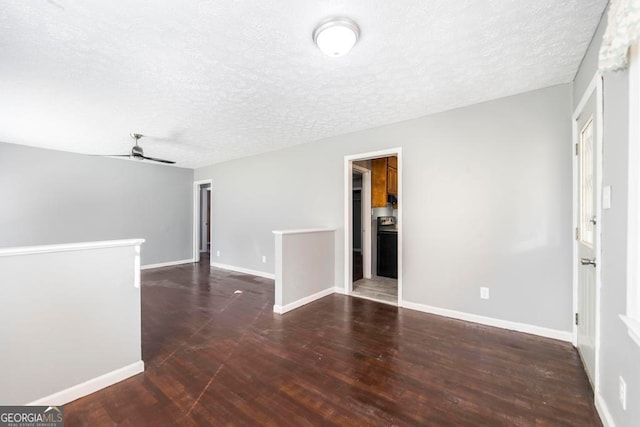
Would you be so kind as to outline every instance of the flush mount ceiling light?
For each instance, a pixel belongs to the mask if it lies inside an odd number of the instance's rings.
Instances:
[[[332,18],[322,21],[315,29],[313,33],[313,40],[322,52],[329,56],[334,57],[342,56],[351,50],[357,41],[360,35],[360,29],[356,22],[345,17],[339,18]]]

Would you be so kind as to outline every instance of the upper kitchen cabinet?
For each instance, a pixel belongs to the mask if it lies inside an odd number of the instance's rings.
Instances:
[[[393,156],[392,157],[382,158],[372,160],[372,207],[386,207],[388,202],[388,196],[391,195],[397,196],[397,185],[398,181],[397,174],[397,157]]]
[[[386,158],[372,159],[372,173],[371,177],[372,183],[372,207],[385,207],[387,203],[387,165]]]
[[[386,158],[387,160],[387,166],[391,168],[393,168],[397,170],[397,157],[395,156],[391,156]]]
[[[397,157],[387,157],[387,193],[396,196],[398,195],[398,184],[397,161]]]

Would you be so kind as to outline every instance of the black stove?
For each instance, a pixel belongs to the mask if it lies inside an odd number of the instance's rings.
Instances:
[[[377,217],[377,275],[385,277],[397,278],[398,274],[397,261],[397,253],[398,251],[396,218],[392,216]]]

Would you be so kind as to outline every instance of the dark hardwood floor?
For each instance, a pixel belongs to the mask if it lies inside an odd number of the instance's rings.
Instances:
[[[142,326],[144,373],[64,406],[66,426],[127,425],[131,426],[258,425],[322,426],[326,425],[527,426],[600,426],[588,381],[575,350],[567,343],[435,316],[341,295],[332,295],[282,316],[272,314],[274,281],[210,268],[204,263],[143,271],[142,302]]]
[[[354,282],[359,280],[364,277],[363,272],[363,256],[362,252],[356,251],[352,251],[352,281]]]

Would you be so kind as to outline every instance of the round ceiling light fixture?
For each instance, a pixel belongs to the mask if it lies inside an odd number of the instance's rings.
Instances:
[[[333,57],[342,56],[351,50],[357,41],[360,35],[360,29],[356,22],[346,17],[332,18],[323,21],[317,26],[313,32],[313,40],[321,51],[327,55]]]

